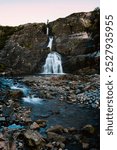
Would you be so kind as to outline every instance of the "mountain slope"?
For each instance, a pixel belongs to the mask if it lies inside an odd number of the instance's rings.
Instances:
[[[49,28],[49,34],[54,37],[54,40],[52,50],[56,51],[62,55],[63,67],[65,72],[74,73],[79,73],[85,70],[88,74],[93,68],[94,72],[99,72],[99,58],[97,54],[99,50],[100,45],[99,44],[100,19],[99,17],[100,13],[99,9],[95,9],[95,10],[91,12],[87,12],[75,13],[70,15],[65,18],[60,18],[48,24]],[[8,72],[14,74],[29,74],[39,72],[41,72],[45,59],[47,55],[50,51],[47,47],[48,41],[48,37],[46,34],[46,24],[42,23],[35,23],[31,24],[28,24],[16,27],[4,27],[0,26],[0,72]]]

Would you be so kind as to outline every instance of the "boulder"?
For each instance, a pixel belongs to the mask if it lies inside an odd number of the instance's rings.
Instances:
[[[23,98],[23,92],[20,90],[12,90],[14,91],[10,91],[10,95],[11,99],[16,100],[21,98],[22,96]]]
[[[3,150],[7,150],[7,147],[5,141],[0,141],[0,149]]]
[[[47,148],[52,149],[53,149],[53,147],[52,143],[48,143],[46,146]]]
[[[28,129],[30,130],[26,130],[25,134],[24,132],[24,137],[28,146],[33,147],[38,147],[38,150],[40,147],[40,149],[44,148],[45,144],[45,140],[43,138],[41,134],[39,134],[39,132],[32,130]]]
[[[63,133],[64,129],[64,127],[60,125],[56,125],[54,126],[50,127],[52,128],[47,129],[47,132],[52,132],[59,133]]]
[[[86,134],[90,134],[88,135],[93,134],[95,133],[95,129],[92,125],[88,124],[86,125],[82,128],[82,133]]]
[[[85,149],[89,149],[89,143],[82,143],[82,148]]]
[[[45,123],[48,121],[44,120],[36,120],[36,123],[40,126],[38,127],[42,128],[46,127],[47,124]]]
[[[41,127],[35,122],[34,122],[30,125],[30,129],[35,130],[35,129],[39,129]]]
[[[2,133],[0,133],[0,141],[5,141],[4,137]]]
[[[58,142],[65,142],[66,140],[67,139],[63,136],[53,132],[47,132],[48,138],[50,140]]]

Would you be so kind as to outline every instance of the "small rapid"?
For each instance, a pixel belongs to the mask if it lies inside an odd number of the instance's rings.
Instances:
[[[43,99],[41,99],[37,96],[35,95],[37,94],[32,94],[31,88],[30,90],[25,84],[24,86],[24,84],[19,82],[12,79],[1,78],[0,80],[2,84],[2,85],[7,86],[12,90],[19,90],[23,92],[23,96],[22,99],[24,102],[31,103],[35,103],[33,104],[37,103],[41,104],[42,100]]]

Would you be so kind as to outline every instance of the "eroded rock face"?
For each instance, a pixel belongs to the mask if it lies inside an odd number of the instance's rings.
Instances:
[[[50,27],[54,36],[54,41],[53,50],[55,50],[62,55],[63,61],[63,67],[65,72],[74,73],[78,74],[77,73],[78,70],[84,68],[88,66],[90,67],[89,70],[91,70],[91,68],[96,68],[95,73],[97,69],[99,73],[99,60],[96,59],[96,55],[91,56],[94,52],[99,50],[99,46],[96,46],[96,41],[93,39],[91,30],[89,33],[88,29],[90,29],[92,25],[92,19],[93,13],[91,12],[87,13],[75,13],[63,19],[64,18],[60,18],[55,21],[50,23]],[[97,45],[99,45],[99,41],[97,41]]]
[[[36,68],[38,71],[40,67],[41,70],[41,63],[44,61],[42,61],[46,56],[46,54],[50,51],[46,48],[47,44],[47,37],[43,30],[45,25],[46,24],[28,24],[24,26],[23,29],[17,32],[12,35],[11,36],[4,47],[1,51],[0,63],[1,61],[3,65],[4,63],[6,67],[11,68],[10,72],[11,72],[14,74],[23,74],[31,73],[36,71]]]
[[[49,24],[49,35],[53,36],[54,39],[53,42],[52,50],[57,52],[61,54],[64,71],[65,72],[73,73],[77,74],[79,69],[86,68],[84,67],[89,67],[89,71],[90,73],[90,69],[94,68],[96,70],[93,72],[99,72],[99,59],[97,59],[96,55],[91,55],[95,52],[99,50],[99,46],[95,46],[100,44],[98,43],[100,42],[92,38],[92,33],[95,31],[88,30],[91,28],[92,24],[91,20],[93,12],[88,12],[90,13],[75,13],[65,18],[60,18],[50,23]],[[5,72],[15,74],[29,74],[37,72],[42,72],[42,66],[44,65],[47,55],[50,51],[48,47],[47,49],[48,41],[48,37],[46,34],[46,26],[44,23],[40,23],[36,24],[37,23],[33,24],[27,24],[22,26],[22,29],[20,26],[20,30],[17,30],[11,34],[5,42],[4,46],[5,47],[0,50],[0,72],[4,73],[5,75]]]

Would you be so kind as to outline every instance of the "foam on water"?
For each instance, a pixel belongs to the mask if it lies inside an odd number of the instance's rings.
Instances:
[[[25,96],[29,94],[30,90],[25,86],[24,85],[14,84],[16,85],[12,85],[10,88],[13,90],[21,90]]]
[[[36,97],[33,95],[25,97],[21,98],[25,101],[23,102],[32,103],[37,104],[35,103],[41,104],[42,103],[42,99],[38,98],[40,97]]]
[[[33,94],[31,94],[31,90],[26,86],[23,84],[18,82],[14,82],[14,80],[13,79],[9,79],[1,78],[1,80],[4,85],[8,85],[9,86],[11,90],[19,90],[23,92],[24,97],[21,99],[25,102],[31,103],[38,104],[36,103],[41,104],[42,101],[43,100]]]

